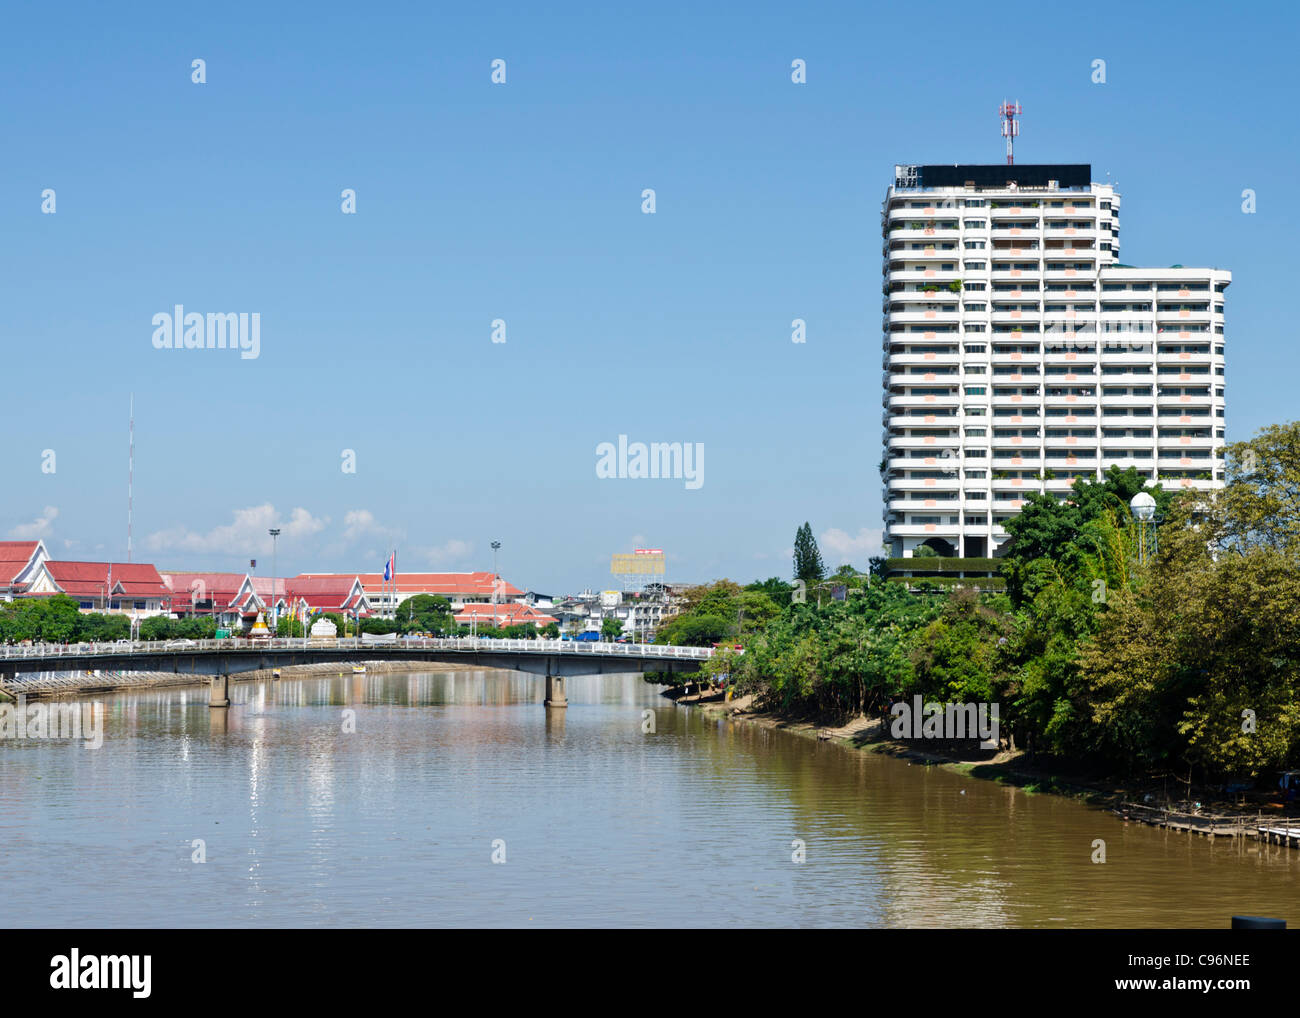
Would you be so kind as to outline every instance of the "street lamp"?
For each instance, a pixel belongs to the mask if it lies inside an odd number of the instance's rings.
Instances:
[[[1130,509],[1136,523],[1138,532],[1138,555],[1139,563],[1147,562],[1156,549],[1157,541],[1155,523],[1156,501],[1148,492],[1140,491],[1130,500]]]
[[[272,598],[272,612],[273,616],[272,635],[278,635],[278,604],[276,598],[276,540],[281,532],[280,528],[271,528],[267,531],[273,540]]]
[[[493,615],[493,628],[496,629],[497,625],[497,611],[496,607],[498,595],[497,554],[501,545],[500,541],[492,541],[491,545],[494,555],[493,586],[492,598],[494,610]]]

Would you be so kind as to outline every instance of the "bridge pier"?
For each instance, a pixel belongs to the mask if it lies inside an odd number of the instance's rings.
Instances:
[[[546,677],[546,697],[544,702],[545,708],[558,709],[564,709],[568,706],[564,683],[564,676],[549,674]]]
[[[221,709],[228,708],[231,702],[229,696],[229,677],[226,673],[211,676],[209,709]]]

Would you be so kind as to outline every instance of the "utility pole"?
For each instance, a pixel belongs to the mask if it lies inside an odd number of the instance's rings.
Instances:
[[[272,598],[272,611],[273,617],[272,636],[278,635],[278,605],[276,597],[277,572],[276,567],[276,550],[277,538],[281,532],[280,528],[271,528],[268,532],[273,541]]]
[[[494,611],[493,612],[493,628],[497,629],[497,611],[496,607],[498,598],[498,587],[499,579],[497,573],[497,556],[501,543],[498,541],[492,541],[491,545],[494,555],[493,586],[492,597]]]

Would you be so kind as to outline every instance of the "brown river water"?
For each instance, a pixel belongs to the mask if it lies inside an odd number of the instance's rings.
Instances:
[[[463,926],[1226,927],[1232,914],[1274,915],[1300,923],[1300,850],[1187,836],[1125,822],[1092,807],[759,727],[716,720],[668,702],[636,675],[568,679],[569,710],[546,712],[542,679],[511,672],[443,672],[295,678],[234,685],[232,708],[214,716],[200,687],[104,695],[103,746],[58,739],[0,740],[0,873],[3,926]],[[1106,862],[1093,863],[1097,839],[1105,842]]]

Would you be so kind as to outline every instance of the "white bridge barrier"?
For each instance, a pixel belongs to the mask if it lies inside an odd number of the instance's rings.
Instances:
[[[397,637],[392,642],[376,643],[367,641],[363,638],[325,639],[307,637],[250,639],[242,638],[61,644],[40,644],[0,647],[0,660],[25,660],[55,661],[62,657],[75,658],[228,653],[256,654],[270,650],[360,650],[371,656],[382,656],[388,651],[427,650],[466,652],[506,652],[545,655],[653,658],[672,660],[706,660],[715,654],[712,648],[648,644],[625,644],[584,641],[507,639]]]

